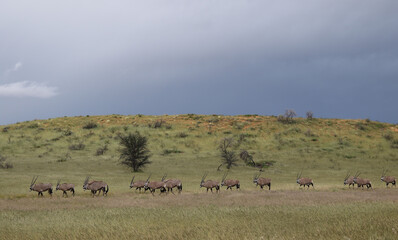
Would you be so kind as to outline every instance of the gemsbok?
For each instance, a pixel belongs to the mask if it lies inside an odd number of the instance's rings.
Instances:
[[[221,186],[227,186],[226,190],[230,189],[232,192],[232,187],[236,187],[236,189],[240,189],[240,184],[239,180],[235,180],[229,179],[225,180],[228,174],[229,173],[225,173],[223,177],[221,182]]]
[[[156,189],[160,189],[160,194],[167,191],[166,190],[164,186],[166,184],[163,182],[165,178],[165,174],[162,178],[161,181],[152,181],[150,182],[149,180],[151,176],[151,174],[146,181],[145,185],[145,189],[149,189],[153,196]]]
[[[103,192],[103,196],[107,196],[107,194],[109,190],[109,185],[102,181],[90,181],[89,183],[89,178],[91,177],[87,176],[85,180],[83,185],[83,189],[86,190],[90,190],[92,194],[92,196],[93,198],[96,193],[98,190],[98,196],[100,193],[102,189]]]
[[[296,181],[298,185],[299,183],[300,187],[303,186],[304,186],[304,189],[306,185],[307,186],[309,190],[309,186],[312,185],[314,189],[314,187],[313,180],[309,178],[301,178],[302,172],[301,172],[297,175],[297,179]]]
[[[178,179],[165,179],[167,180],[163,180],[164,184],[164,188],[167,189],[167,193],[170,192],[174,194],[173,189],[173,188],[177,188],[179,194],[181,193],[182,189],[182,181]],[[164,177],[165,178],[167,175],[164,176]]]
[[[347,185],[348,183],[350,189],[351,184],[352,185],[354,189],[355,184],[353,180],[354,178],[354,176],[350,176],[350,172],[348,172],[344,180],[344,185]]]
[[[202,178],[200,185],[200,188],[203,187],[207,189],[207,193],[210,188],[211,192],[212,192],[213,188],[215,188],[217,193],[218,192],[220,191],[220,185],[218,181],[209,180],[205,181],[204,181],[207,176],[207,174],[206,172]]]
[[[75,185],[73,184],[66,183],[60,184],[60,180],[58,180],[56,188],[56,190],[59,190],[63,191],[63,196],[69,197],[68,196],[67,191],[68,191],[72,192],[72,196],[76,195],[75,194],[75,190],[74,189]]]
[[[36,184],[36,180],[38,179],[38,176],[34,177],[33,178],[30,185],[30,191],[34,191],[38,192],[38,196],[42,196],[43,198],[43,192],[48,191],[48,192],[52,198],[53,189],[52,188],[52,184],[50,183],[40,183]]]
[[[368,179],[358,178],[358,176],[362,173],[358,172],[357,171],[356,175],[355,175],[353,180],[355,184],[357,184],[358,189],[360,187],[362,187],[362,190],[365,185],[368,188],[366,189],[372,188],[371,181]]]
[[[133,188],[137,188],[134,190],[139,190],[141,193],[141,190],[143,187],[146,192],[145,186],[145,183],[147,182],[140,180],[139,180],[135,182],[134,181],[135,176],[133,176],[133,177],[130,184],[130,189]]]
[[[383,170],[382,176],[381,177],[381,181],[385,182],[386,184],[386,186],[387,188],[390,183],[394,186],[396,186],[396,181],[395,177],[391,176],[386,176],[387,170]]]
[[[257,184],[255,185],[257,186],[259,185],[263,190],[264,186],[268,186],[270,191],[271,187],[271,180],[272,179],[268,178],[259,177],[261,173],[258,173],[260,174],[254,176],[253,180],[253,183]]]

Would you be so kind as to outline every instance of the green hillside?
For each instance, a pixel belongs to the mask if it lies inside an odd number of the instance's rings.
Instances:
[[[303,170],[303,176],[312,178],[317,189],[330,190],[343,189],[342,180],[348,171],[355,172],[360,170],[361,176],[371,179],[376,188],[385,186],[379,179],[383,168],[389,169],[389,174],[398,175],[398,129],[396,125],[365,120],[317,119],[310,120],[298,118],[291,123],[278,122],[277,117],[252,115],[238,116],[228,116],[187,114],[183,115],[145,116],[141,115],[127,116],[120,115],[67,117],[18,123],[0,127],[0,153],[5,162],[12,164],[13,168],[0,170],[1,175],[0,186],[0,198],[34,196],[27,191],[32,177],[39,174],[39,181],[55,183],[59,179],[78,185],[78,195],[85,177],[89,175],[94,179],[104,180],[111,186],[111,194],[127,192],[131,177],[136,174],[136,179],[144,179],[152,172],[152,179],[160,178],[164,173],[173,178],[180,178],[184,184],[184,191],[193,192],[203,192],[198,186],[204,172],[209,172],[208,179],[220,180],[226,168],[217,169],[221,162],[220,153],[217,147],[220,141],[226,137],[234,139],[236,153],[246,150],[252,155],[255,162],[266,166],[262,175],[272,178],[273,190],[296,189],[295,179],[298,172]],[[148,138],[152,164],[138,173],[133,173],[127,168],[119,164],[119,135],[137,131]],[[243,189],[255,190],[252,178],[259,169],[245,164],[241,159],[229,172],[229,177],[239,179]],[[103,155],[96,152],[105,146],[108,150]]]
[[[379,180],[383,169],[388,169],[390,175],[398,175],[398,133],[395,125],[365,120],[316,119],[308,120],[299,118],[290,123],[279,122],[277,117],[252,116],[209,116],[189,114],[174,116],[102,116],[68,117],[19,123],[0,127],[0,189],[0,239],[240,239],[396,239],[398,226],[398,188],[388,188]],[[235,153],[247,151],[258,166],[264,166],[262,175],[272,178],[272,191],[257,189],[252,181],[253,175],[259,172],[260,168],[247,165],[242,159],[229,172],[229,177],[241,180],[241,190],[225,191],[224,187],[219,194],[209,193],[198,187],[203,173],[208,172],[208,179],[219,180],[227,170],[224,165],[217,171],[221,161],[218,145],[225,138],[233,138]],[[136,174],[119,163],[119,136],[136,131],[148,138],[152,164]],[[130,180],[134,174],[136,179],[146,179],[150,173],[153,180],[160,179],[166,172],[170,178],[180,178],[183,183],[183,193],[174,195],[142,193],[129,189]],[[58,180],[76,184],[76,197],[63,198],[61,192],[56,192],[51,199],[46,192],[43,198],[38,198],[36,192],[29,192],[30,181],[35,174],[39,176],[38,182],[49,182],[55,185]],[[83,181],[88,174],[93,179],[107,181],[110,191],[107,197],[93,197],[82,189]],[[372,180],[373,190],[351,189],[343,185],[343,180],[349,169],[353,174],[359,170],[362,176]],[[315,189],[300,189],[296,182],[296,176],[301,170],[303,177],[313,178]]]

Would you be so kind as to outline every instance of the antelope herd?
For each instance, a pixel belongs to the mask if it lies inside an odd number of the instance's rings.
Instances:
[[[182,191],[182,181],[178,179],[166,179],[167,174],[165,174],[160,181],[150,181],[151,175],[145,181],[141,180],[134,181],[135,177],[134,175],[130,183],[130,189],[134,188],[139,191],[143,188],[145,192],[149,190],[153,196],[155,192],[158,188],[161,194],[170,192],[174,194],[173,189],[176,188],[180,194]],[[208,173],[205,173],[202,177],[200,184],[200,188],[206,188],[206,193],[210,189],[212,193],[214,188],[218,194],[222,186],[227,186],[226,190],[230,189],[231,191],[234,186],[238,191],[240,188],[240,180],[226,179],[228,173],[224,174],[220,182],[215,180],[205,180]],[[83,184],[83,190],[90,190],[92,197],[100,195],[101,191],[103,192],[102,196],[107,196],[109,189],[108,184],[103,181],[89,181],[91,177],[87,176]],[[361,173],[358,172],[353,176],[348,172],[344,179],[344,185],[346,185],[350,188],[356,184],[358,188],[362,188],[367,187],[367,189],[372,188],[372,182],[368,179],[359,177]],[[30,191],[34,191],[38,192],[38,197],[43,196],[43,192],[47,191],[52,197],[53,189],[51,183],[36,183],[38,176],[34,176],[30,185]],[[73,197],[75,194],[75,185],[70,183],[64,183],[60,184],[61,180],[57,180],[56,190],[61,190],[63,193],[63,197],[68,197],[67,191],[71,192]],[[262,188],[263,190],[266,185],[270,191],[271,189],[271,179],[260,177],[261,172],[253,177],[253,183]],[[297,178],[296,181],[300,188],[303,186],[309,188],[311,185],[314,189],[314,183],[312,179],[308,178],[301,178],[302,171],[297,174]],[[387,171],[384,169],[380,180],[386,183],[386,188],[390,184],[396,188],[396,179],[392,176],[386,176]]]

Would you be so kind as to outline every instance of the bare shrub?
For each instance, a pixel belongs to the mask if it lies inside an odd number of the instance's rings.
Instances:
[[[306,115],[307,120],[312,120],[313,118],[313,112],[312,111],[308,111],[307,110]]]
[[[218,147],[221,153],[222,162],[218,169],[219,170],[222,165],[226,165],[226,168],[229,169],[233,166],[237,166],[237,157],[235,153],[232,149],[234,145],[234,141],[233,138],[225,138],[223,139],[222,139]]]
[[[240,159],[242,159],[245,163],[247,165],[254,166],[256,165],[253,159],[253,156],[249,154],[250,153],[246,150],[241,150],[240,154],[239,155]]]
[[[284,123],[292,123],[294,122],[293,119],[296,115],[296,112],[294,110],[290,109],[286,110],[284,115],[279,115],[277,119],[277,121]]]

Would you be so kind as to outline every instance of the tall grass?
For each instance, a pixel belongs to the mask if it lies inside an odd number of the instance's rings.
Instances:
[[[68,209],[31,211],[15,211],[5,210],[0,213],[1,239],[393,239],[397,239],[398,224],[397,205],[393,203],[374,203],[350,204],[342,204],[299,206],[290,205],[280,206],[267,206],[247,207],[243,206],[223,207],[213,206],[187,207],[126,208],[93,208],[73,210]]]

